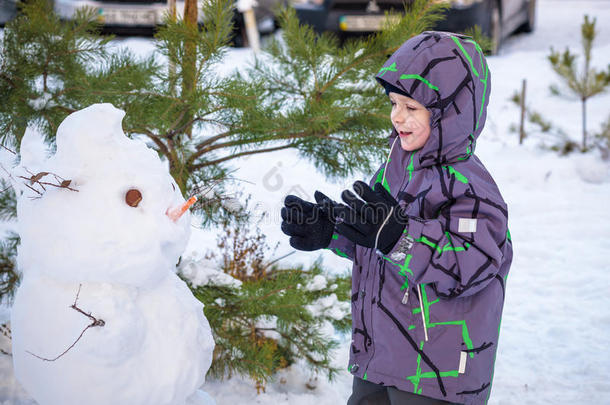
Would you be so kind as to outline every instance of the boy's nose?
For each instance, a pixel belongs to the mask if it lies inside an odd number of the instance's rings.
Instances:
[[[399,114],[393,117],[392,121],[396,124],[404,124],[408,126],[412,126],[414,123],[414,117],[410,114],[407,112]]]

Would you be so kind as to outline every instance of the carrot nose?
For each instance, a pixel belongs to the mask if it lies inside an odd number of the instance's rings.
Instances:
[[[194,204],[197,200],[196,196],[192,196],[185,202],[180,206],[172,209],[167,209],[169,210],[165,213],[171,220],[175,222]]]

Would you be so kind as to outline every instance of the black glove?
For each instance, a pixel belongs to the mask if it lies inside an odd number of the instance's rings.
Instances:
[[[323,206],[328,215],[337,220],[335,227],[338,233],[346,237],[353,242],[359,245],[370,248],[376,248],[384,254],[389,253],[402,235],[408,221],[407,217],[398,203],[380,183],[376,183],[374,191],[363,181],[356,181],[353,187],[359,198],[348,190],[344,190],[340,196],[347,205],[336,203],[321,193],[316,192],[316,201]]]
[[[320,205],[305,201],[298,197],[293,195],[288,195],[284,201],[284,206],[281,210],[281,216],[283,220],[281,226],[282,231],[290,237],[290,245],[296,249],[306,251],[311,251],[328,247],[331,241],[334,230],[334,224]]]

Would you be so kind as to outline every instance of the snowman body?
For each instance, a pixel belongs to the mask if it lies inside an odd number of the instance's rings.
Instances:
[[[99,104],[69,115],[58,128],[56,153],[33,171],[25,166],[20,169],[28,173],[44,171],[49,182],[70,180],[70,189],[47,186],[38,194],[30,189],[24,190],[18,201],[18,214],[21,243],[18,252],[18,265],[23,274],[22,282],[17,292],[11,315],[15,374],[28,393],[42,405],[102,404],[183,405],[204,397],[198,390],[211,363],[214,344],[209,325],[203,313],[203,306],[174,272],[175,265],[188,240],[191,219],[188,213],[174,221],[166,214],[185,202],[181,193],[158,155],[141,142],[128,139],[122,132],[121,123],[124,113],[108,104]],[[130,190],[137,190],[140,197],[136,205],[128,204],[125,197]]]

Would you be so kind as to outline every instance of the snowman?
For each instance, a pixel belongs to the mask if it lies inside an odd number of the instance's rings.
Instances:
[[[210,328],[201,304],[174,272],[175,266],[186,245],[190,230],[189,201],[185,202],[165,163],[141,141],[128,139],[123,133],[121,123],[125,113],[109,104],[96,104],[68,116],[57,129],[56,152],[48,159],[30,147],[32,134],[23,137],[18,179],[22,180],[17,207],[20,243],[17,262],[24,276],[16,295],[11,315],[15,375],[26,390],[41,405],[106,405],[110,404],[151,405],[214,404],[213,400],[199,388],[211,363],[214,344]]]

